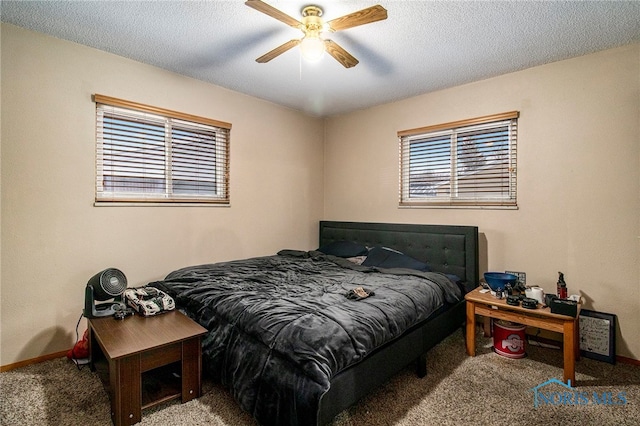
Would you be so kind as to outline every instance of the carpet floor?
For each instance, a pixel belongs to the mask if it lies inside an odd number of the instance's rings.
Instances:
[[[524,425],[640,425],[640,367],[624,364],[612,365],[583,357],[576,365],[577,387],[570,389],[556,383],[533,389],[553,378],[562,379],[562,353],[558,350],[528,345],[526,358],[510,359],[496,354],[491,350],[492,340],[478,336],[477,357],[467,357],[462,331],[457,331],[430,351],[427,357],[427,377],[419,379],[412,368],[405,369],[350,409],[343,411],[334,420],[331,426],[392,425],[488,425],[501,424]],[[79,369],[64,357],[0,374],[0,424],[5,425],[111,425],[109,398],[97,375],[87,367]],[[220,385],[203,380],[203,396],[187,403],[169,402],[143,411],[141,426],[188,425],[252,426],[257,423],[240,409],[228,392]]]

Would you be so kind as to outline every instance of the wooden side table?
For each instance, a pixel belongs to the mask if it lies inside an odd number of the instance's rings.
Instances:
[[[575,386],[575,361],[580,357],[578,320],[580,308],[578,303],[578,311],[575,317],[551,313],[549,308],[526,309],[519,306],[508,305],[504,299],[497,299],[489,293],[480,293],[481,286],[465,295],[466,303],[466,349],[468,355],[475,356],[476,349],[475,345],[476,315],[480,315],[489,318],[501,319],[557,332],[563,333],[563,347],[564,365],[563,378],[564,382]]]
[[[115,426],[130,425],[141,421],[141,410],[172,399],[181,398],[183,403],[201,395],[201,337],[207,330],[178,311],[173,311],[158,316],[146,317],[136,315],[120,320],[109,317],[88,319],[91,370],[97,371],[109,393],[111,402],[111,416]]]

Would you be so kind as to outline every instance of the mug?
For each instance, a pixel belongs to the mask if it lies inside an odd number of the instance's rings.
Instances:
[[[536,300],[541,304],[544,304],[545,302],[543,289],[539,287],[530,287],[526,289],[525,288],[525,293],[526,297],[532,298]]]

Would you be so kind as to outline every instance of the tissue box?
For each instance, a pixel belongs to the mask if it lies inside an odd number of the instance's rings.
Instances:
[[[550,305],[551,313],[575,317],[577,316],[577,302],[572,300],[564,299],[552,299]]]

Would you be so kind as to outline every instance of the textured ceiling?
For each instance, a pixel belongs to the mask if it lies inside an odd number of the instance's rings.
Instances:
[[[99,49],[293,108],[317,116],[335,115],[499,75],[534,66],[640,41],[640,2],[532,1],[470,2],[377,0],[388,12],[388,19],[334,33],[329,37],[361,61],[356,67],[347,70],[327,54],[319,63],[309,64],[302,61],[296,47],[265,64],[255,63],[256,58],[287,41],[301,36],[301,32],[245,5],[243,0],[211,1],[1,1],[0,9],[1,21]],[[319,0],[313,3],[323,8],[325,21],[377,4],[376,0],[358,1]],[[295,1],[266,0],[269,4],[299,20],[302,6],[310,4],[309,0]]]

